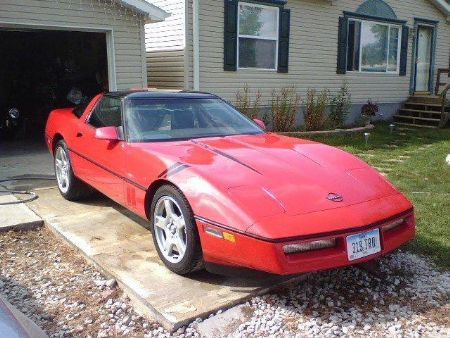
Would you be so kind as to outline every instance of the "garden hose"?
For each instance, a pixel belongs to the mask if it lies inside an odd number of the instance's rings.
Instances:
[[[54,177],[11,177],[13,178],[9,178],[1,180],[0,181],[0,185],[3,189],[4,190],[0,190],[0,193],[14,194],[19,195],[28,195],[29,197],[25,199],[21,200],[6,202],[0,202],[0,206],[5,205],[9,205],[25,203],[30,202],[37,199],[39,196],[35,192],[24,190],[26,191],[17,190],[13,190],[9,189],[2,184],[2,183],[15,181],[38,180],[45,180],[52,181],[56,178]]]

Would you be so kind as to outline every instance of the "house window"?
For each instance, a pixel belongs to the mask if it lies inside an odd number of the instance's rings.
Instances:
[[[400,64],[401,36],[400,32],[401,26],[392,24],[381,23],[377,22],[351,19],[348,24],[347,51],[347,71],[355,71],[377,73],[399,73]]]
[[[279,8],[270,6],[261,5],[239,2],[238,13],[238,37],[237,42],[238,64],[238,68],[255,68],[273,70],[277,70],[278,58],[279,32]]]

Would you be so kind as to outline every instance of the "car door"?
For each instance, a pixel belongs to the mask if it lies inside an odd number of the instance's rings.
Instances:
[[[76,135],[76,141],[72,148],[82,159],[83,165],[79,166],[76,174],[84,181],[109,197],[121,204],[124,204],[124,183],[126,143],[122,140],[111,140],[97,139],[95,135],[98,128],[107,127],[116,127],[121,135],[122,125],[122,109],[120,97],[106,95],[101,98],[85,121],[80,121]]]

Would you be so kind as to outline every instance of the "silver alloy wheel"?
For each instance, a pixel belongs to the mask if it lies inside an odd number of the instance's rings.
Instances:
[[[58,147],[56,151],[55,158],[55,168],[58,186],[62,193],[67,193],[70,183],[69,180],[69,176],[70,164],[67,153],[63,147]]]
[[[182,211],[177,202],[171,196],[162,196],[156,203],[153,219],[154,231],[159,248],[164,257],[171,263],[177,263],[181,261],[185,254],[187,245],[186,224]]]

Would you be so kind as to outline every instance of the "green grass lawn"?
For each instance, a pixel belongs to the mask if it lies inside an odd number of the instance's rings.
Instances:
[[[379,123],[370,133],[369,142],[366,147],[363,133],[343,135],[312,136],[307,138],[338,147],[355,154],[382,172],[411,200],[415,207],[417,222],[417,237],[405,247],[409,250],[431,257],[439,266],[450,269],[450,166],[446,163],[445,158],[450,152],[450,129],[424,129],[405,130],[399,125],[391,135],[389,124]]]

